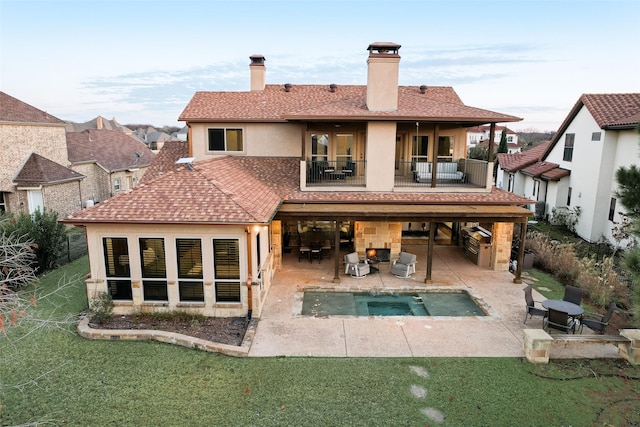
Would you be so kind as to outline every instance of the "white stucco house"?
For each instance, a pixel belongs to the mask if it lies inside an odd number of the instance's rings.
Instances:
[[[515,183],[509,184],[509,178],[502,178],[502,187],[515,193],[538,201],[537,210],[547,217],[552,218],[554,210],[580,211],[574,231],[582,238],[590,242],[605,241],[611,244],[616,243],[612,235],[612,229],[621,219],[620,214],[624,209],[616,198],[617,183],[614,175],[620,167],[640,166],[640,154],[639,135],[636,129],[640,120],[640,93],[622,93],[618,94],[583,94],[571,110],[539,160],[525,167],[517,168],[510,167],[508,157],[500,154],[498,161],[513,177]]]

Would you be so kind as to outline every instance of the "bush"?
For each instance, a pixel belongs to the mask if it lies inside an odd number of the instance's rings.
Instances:
[[[620,279],[614,268],[614,262],[612,257],[606,257],[601,261],[597,261],[594,256],[589,258],[580,258],[579,263],[581,268],[576,280],[587,293],[591,302],[601,307],[607,307],[610,301],[626,302],[628,298],[626,283]]]
[[[565,285],[569,284],[573,284],[579,273],[580,268],[573,243],[563,243],[550,239],[548,235],[538,232],[532,232],[527,234],[525,248],[536,254],[534,265],[538,268],[551,274],[560,282]]]
[[[89,304],[90,314],[90,321],[94,323],[103,324],[110,320],[113,315],[113,309],[114,305],[111,296],[107,293],[101,293],[95,298],[91,299]]]
[[[66,240],[66,231],[65,226],[57,222],[57,213],[45,209],[44,211],[38,210],[32,214],[22,212],[17,217],[12,215],[7,216],[7,220],[2,222],[2,227],[6,234],[14,234],[25,238],[34,243],[36,259],[34,268],[40,273],[56,268],[56,261],[64,247]]]

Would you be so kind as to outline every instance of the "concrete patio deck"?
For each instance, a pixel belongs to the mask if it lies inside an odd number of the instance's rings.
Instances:
[[[397,278],[391,274],[389,265],[382,264],[378,273],[369,274],[366,278],[358,279],[345,275],[342,267],[340,283],[333,283],[334,269],[333,253],[330,260],[298,261],[298,253],[285,254],[282,270],[278,271],[270,290],[249,351],[249,357],[295,356],[328,357],[524,357],[523,344],[523,328],[542,328],[542,319],[534,317],[523,324],[525,305],[523,289],[527,284],[513,284],[513,274],[509,272],[498,272],[479,267],[464,257],[462,248],[451,246],[435,246],[432,273],[433,284],[424,284],[426,273],[426,245],[403,245],[403,249],[418,255],[417,271],[412,277],[404,279]],[[389,289],[404,290],[440,288],[464,289],[481,300],[490,315],[481,317],[408,317],[304,316],[299,313],[301,292],[316,288],[329,288],[354,291]],[[587,346],[554,346],[552,353],[554,358],[595,357],[619,357],[616,346],[596,344]],[[534,291],[534,298],[539,301],[544,298]]]

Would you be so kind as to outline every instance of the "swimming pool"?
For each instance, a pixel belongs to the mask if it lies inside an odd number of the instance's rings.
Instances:
[[[396,292],[330,292],[304,291],[301,315],[323,316],[334,315],[369,316],[486,316],[487,314],[465,290],[458,291]]]

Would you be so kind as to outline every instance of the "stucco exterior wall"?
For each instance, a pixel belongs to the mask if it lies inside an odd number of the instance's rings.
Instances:
[[[207,316],[229,317],[246,316],[248,309],[248,293],[246,284],[248,276],[247,235],[243,226],[213,226],[181,225],[137,224],[121,224],[117,226],[101,224],[88,224],[86,229],[89,257],[92,261],[90,265],[90,278],[86,280],[87,293],[90,300],[107,291],[106,274],[102,238],[107,237],[127,237],[133,296],[133,301],[115,301],[114,314],[130,314],[141,310],[146,311],[166,312],[176,310],[197,312]],[[215,303],[213,256],[213,238],[227,238],[238,239],[240,254],[240,275],[241,303]],[[179,302],[176,244],[174,240],[179,238],[197,238],[202,240],[203,271],[205,302]],[[165,238],[166,264],[169,302],[143,302],[142,275],[139,242],[139,238]]]
[[[557,193],[556,200],[558,204],[551,206],[551,199],[549,208],[565,206],[568,188],[572,188],[570,209],[580,205],[581,213],[576,228],[576,233],[585,240],[594,242],[604,238],[614,244],[611,232],[612,222],[608,220],[609,204],[617,187],[615,180],[615,171],[621,166],[640,163],[637,153],[638,147],[637,133],[632,130],[618,131],[600,129],[588,110],[583,106],[547,158],[551,162],[558,163],[561,167],[571,170],[570,178],[561,180],[563,191]],[[566,132],[575,134],[572,162],[562,160]],[[600,132],[600,141],[592,141],[593,132]]]
[[[394,175],[395,171],[394,166],[395,156],[396,122],[369,122],[367,128],[366,155],[367,162],[366,173],[366,191],[392,191],[394,187]]]
[[[192,156],[199,160],[223,156],[230,154],[236,155],[261,156],[301,157],[304,134],[304,129],[301,125],[285,123],[191,123],[191,142],[193,151]],[[208,132],[209,128],[243,128],[243,152],[214,152],[208,151]]]

